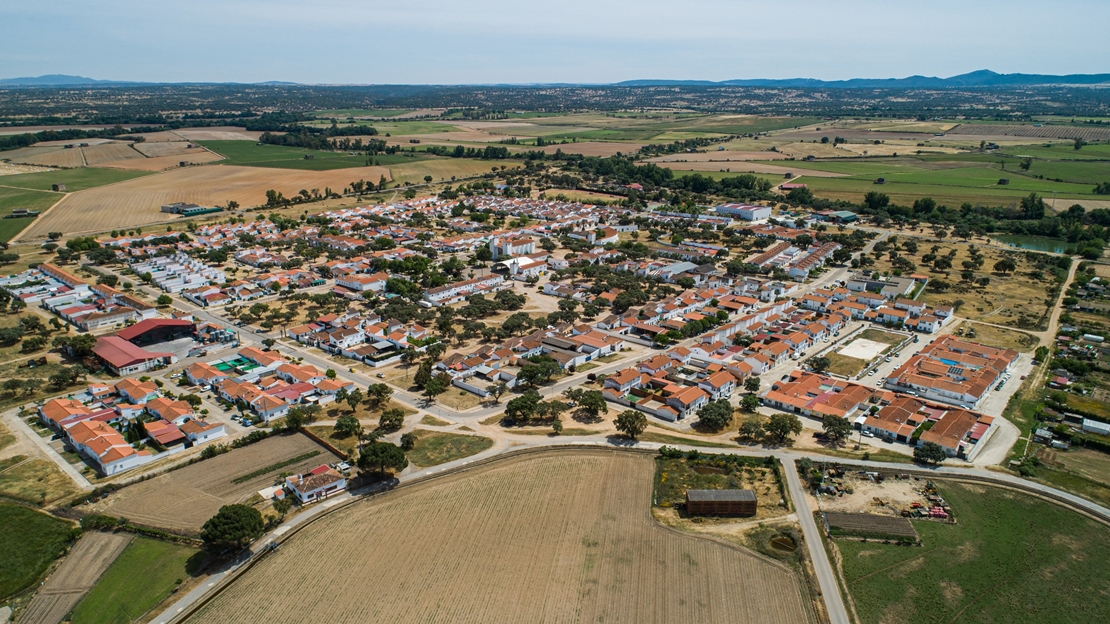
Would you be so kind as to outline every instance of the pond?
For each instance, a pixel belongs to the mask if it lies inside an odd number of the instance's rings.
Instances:
[[[1025,235],[992,235],[993,239],[999,242],[1007,245],[1031,250],[1058,253],[1064,253],[1069,246],[1073,246],[1063,240],[1041,236]]]

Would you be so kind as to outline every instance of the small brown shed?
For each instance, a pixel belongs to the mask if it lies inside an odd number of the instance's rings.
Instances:
[[[749,489],[727,489],[723,490],[687,490],[686,497],[686,511],[691,515],[727,516],[748,516],[755,515],[757,511],[757,500],[754,491]]]

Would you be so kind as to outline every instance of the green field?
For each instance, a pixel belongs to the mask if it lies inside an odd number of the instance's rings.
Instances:
[[[65,195],[57,193],[52,193],[30,190],[10,188],[0,186],[0,215],[6,215],[18,208],[25,208],[42,212],[49,208]],[[8,241],[33,222],[33,218],[21,218],[17,219],[0,219],[0,241]]]
[[[51,191],[51,184],[60,183],[66,184],[68,192],[83,190],[123,181],[151,174],[152,172],[102,168],[86,167],[37,173],[0,176],[0,187],[13,187],[45,191]]]
[[[429,121],[377,121],[373,123],[373,127],[383,136],[387,134],[395,135],[429,134],[447,132],[460,131],[461,129],[448,124]]]
[[[1110,528],[1049,502],[1007,490],[953,483],[941,483],[941,493],[952,505],[959,523],[951,525],[927,521],[913,521],[924,547],[902,547],[875,542],[835,541],[842,555],[844,576],[862,623],[894,622],[927,624],[957,622],[1027,622],[1052,623],[1104,621],[1110,607]]]
[[[169,595],[179,583],[197,572],[202,555],[200,550],[173,543],[138,537],[129,544],[72,612],[72,623],[77,624],[127,624],[137,620]]]
[[[51,563],[64,552],[73,530],[71,524],[48,515],[18,505],[0,502],[0,600],[22,590],[36,582]]]
[[[249,141],[206,141],[201,144],[223,156],[227,159],[218,164],[309,170],[318,171],[367,166],[368,157],[360,154],[352,156],[345,152],[333,152],[317,151],[291,147],[268,145],[259,145]],[[374,158],[386,165],[386,159],[398,157],[378,156],[370,158],[372,163]],[[311,154],[315,157],[311,160],[303,159],[306,154]],[[405,159],[409,162],[415,159]]]
[[[413,432],[419,437],[413,449],[406,454],[408,458],[415,466],[426,467],[433,466],[452,461],[476,454],[488,449],[494,444],[491,439],[484,437],[441,432],[433,432],[418,429]]]
[[[672,170],[675,178],[679,178],[698,174],[716,180],[743,175],[753,175],[759,178],[765,179],[770,181],[774,184],[780,184],[784,179],[778,175],[758,173],[749,173],[743,170],[744,163],[721,163],[729,166],[724,167],[734,169],[732,172],[718,171],[702,171]],[[660,163],[661,167],[665,163]]]

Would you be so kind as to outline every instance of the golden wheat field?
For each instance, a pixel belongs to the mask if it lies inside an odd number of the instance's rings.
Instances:
[[[61,231],[68,235],[92,233],[112,228],[127,228],[165,221],[174,217],[160,211],[160,205],[175,202],[187,202],[209,206],[222,206],[232,199],[245,209],[265,204],[265,192],[273,188],[290,197],[303,189],[319,189],[322,193],[326,187],[339,191],[352,182],[360,179],[377,180],[384,176],[389,179],[389,169],[382,167],[366,167],[319,171],[216,165],[211,166],[182,168],[91,189],[70,194],[41,217],[21,235],[21,240],[36,240],[53,231]]]
[[[352,504],[308,526],[261,561],[191,618],[189,622],[418,622],[423,623],[620,622],[807,623],[799,581],[789,569],[735,546],[662,528],[650,516],[653,462],[649,456],[601,450],[559,450],[509,459]]]
[[[171,155],[122,160],[104,163],[98,166],[111,168],[144,171],[162,171],[180,166],[180,162],[185,161],[192,165],[209,163],[222,160],[222,156],[202,148],[195,148]]]
[[[132,148],[130,143],[105,143],[81,148],[86,162],[88,166],[96,166],[101,164],[130,159],[137,159],[144,158],[144,155]]]

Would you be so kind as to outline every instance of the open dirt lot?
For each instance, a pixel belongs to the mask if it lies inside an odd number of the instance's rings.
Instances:
[[[20,624],[56,624],[62,621],[119,555],[131,540],[132,536],[126,533],[89,532],[83,535],[52,575],[47,579],[24,611],[20,613],[19,620]]]
[[[467,622],[807,622],[798,580],[788,569],[737,547],[664,529],[651,518],[652,458],[609,451],[556,451],[506,460],[354,504],[316,522],[259,563],[189,621],[195,622],[281,621],[326,622],[346,621]]]
[[[277,436],[185,467],[121,489],[104,500],[89,506],[87,510],[126,518],[137,523],[175,529],[197,530],[224,505],[248,501],[261,488],[274,484],[279,472],[297,474],[325,463],[336,462],[335,456],[305,436],[297,434]],[[233,483],[234,479],[279,462],[312,452],[319,451],[317,455],[292,465],[282,467],[240,483]]]
[[[172,141],[168,140],[151,142],[139,143],[134,144],[133,148],[149,158],[190,153],[193,148],[190,148],[191,142],[180,140],[180,137],[174,137],[179,140]]]
[[[49,171],[49,168],[31,165],[18,164],[12,163],[0,162],[0,176],[9,175],[16,175],[30,173],[36,173]]]
[[[389,170],[384,167],[367,167],[320,171],[218,165],[179,169],[71,194],[33,224],[23,235],[24,239],[43,238],[50,231],[61,231],[69,235],[101,231],[108,227],[128,228],[166,221],[168,215],[160,211],[160,205],[173,202],[188,202],[209,206],[224,205],[229,200],[235,200],[245,208],[264,204],[266,189],[275,189],[290,197],[303,189],[331,187],[340,190],[353,181],[361,179],[377,180],[383,175],[389,178]]]
[[[888,345],[883,343],[861,338],[854,340],[840,350],[839,353],[844,356],[858,359],[869,360],[880,354]]]
[[[257,141],[263,132],[255,131],[248,131],[241,127],[213,127],[215,128],[195,129],[184,129],[175,131],[176,135],[183,139],[191,141],[243,140],[253,141]]]

